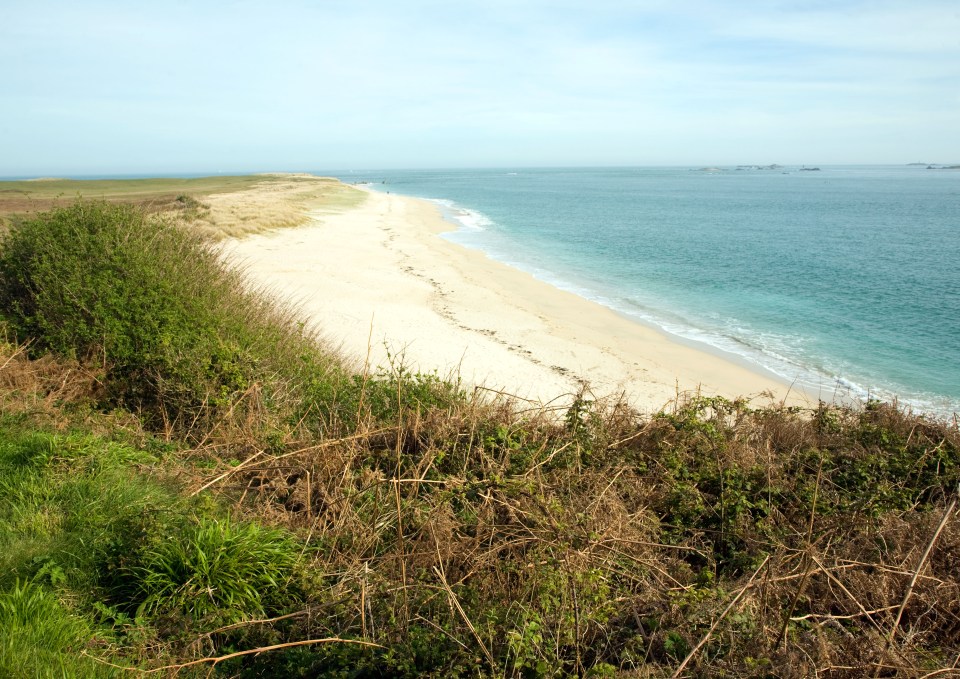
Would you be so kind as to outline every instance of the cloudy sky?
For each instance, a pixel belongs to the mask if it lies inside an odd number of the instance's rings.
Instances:
[[[415,167],[738,164],[960,162],[960,3],[955,0],[746,0],[723,2],[716,0],[272,0],[128,2],[117,0],[2,0],[0,16],[0,176],[373,169]]]

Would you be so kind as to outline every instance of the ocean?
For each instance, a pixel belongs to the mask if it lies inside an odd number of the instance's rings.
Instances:
[[[458,228],[447,237],[562,288],[603,304],[638,322],[654,326],[671,335],[735,357],[801,386],[828,401],[838,397],[894,399],[916,411],[947,418],[960,411],[960,172],[923,166],[823,166],[819,168],[749,166],[716,168],[617,168],[364,171],[329,173],[347,182],[370,182],[376,189],[433,200]]]

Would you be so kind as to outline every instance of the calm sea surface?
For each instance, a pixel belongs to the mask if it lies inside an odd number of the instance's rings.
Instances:
[[[601,303],[639,321],[739,357],[807,387],[828,401],[836,394],[895,398],[924,412],[950,417],[960,406],[960,171],[917,167],[836,166],[808,172],[796,167],[705,170],[690,168],[534,169],[355,172],[333,174],[348,182],[372,181],[378,189],[435,200],[460,228],[448,237],[560,287]]]

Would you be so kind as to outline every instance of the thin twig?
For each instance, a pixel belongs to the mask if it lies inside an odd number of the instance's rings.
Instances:
[[[98,662],[118,669],[145,674],[150,674],[170,670],[175,670],[210,662],[215,665],[221,662],[242,656],[262,653],[286,648],[327,643],[345,643],[377,648],[385,648],[381,645],[371,642],[334,637],[328,638],[304,640],[279,644],[241,651],[221,656],[204,658],[184,663],[149,669],[144,669],[117,665],[82,651],[82,654]]]
[[[337,439],[327,440],[315,445],[302,448],[280,455],[271,457],[269,462],[273,463],[282,459],[307,452],[310,452],[333,446],[338,444],[371,437],[389,431],[389,429],[381,429],[371,432],[367,432]],[[222,480],[246,468],[246,466],[266,451],[262,450],[256,453],[237,466],[232,468],[205,484],[190,495],[192,497],[196,495]]]
[[[257,624],[264,624],[271,623],[286,619],[303,616],[304,615],[309,615],[310,611],[306,609],[297,612],[267,619],[261,619],[244,621],[225,626],[206,633],[202,636],[208,636],[239,628]]]
[[[457,610],[471,632],[486,657],[492,670],[496,672],[496,664],[492,655],[483,642],[479,634],[459,602],[457,597],[450,587],[446,579],[441,560],[439,567],[434,567],[434,572],[438,575],[450,601]],[[437,544],[438,558],[439,556],[439,544]]]
[[[222,480],[240,471],[253,461],[265,453],[264,449],[259,451],[249,457],[237,466],[231,468],[227,471],[208,482],[190,494],[190,497],[195,496]]]
[[[916,583],[923,568],[935,544],[946,525],[957,504],[956,495],[949,504],[936,530],[927,545],[911,578],[897,613],[894,623],[889,632],[885,643],[884,654],[889,650],[902,618],[903,613],[911,596]],[[957,490],[960,492],[960,485]]]
[[[848,620],[864,616],[870,616],[874,614],[881,613],[893,610],[896,606],[892,605],[869,611],[862,611],[858,613],[847,615],[837,615],[809,613],[805,615],[793,617],[790,618],[791,621],[801,621],[811,619],[834,620]]]
[[[808,526],[805,548],[803,556],[804,572],[785,615],[779,632],[773,646],[775,650],[782,641],[786,641],[787,632],[790,620],[802,595],[812,568],[812,537],[824,461],[821,455],[818,469]]]
[[[929,672],[919,677],[919,679],[927,679],[931,677],[941,676],[945,675],[952,676],[956,676],[957,668],[953,667],[954,668],[944,668]]]
[[[393,487],[397,513],[397,522],[396,526],[399,551],[399,563],[402,581],[404,633],[408,631],[410,615],[409,608],[406,555],[406,545],[403,530],[403,524],[402,507],[399,484],[394,482]],[[394,479],[399,479],[401,475],[402,459],[402,446],[404,434],[403,419],[404,409],[402,399],[402,373],[397,372],[397,417],[395,450],[396,464]]]
[[[369,329],[368,334],[367,351],[365,359],[359,396],[357,406],[357,418],[356,425],[359,430],[360,427],[366,388],[369,378],[370,359],[372,350],[372,338],[375,314],[371,314]]]
[[[740,589],[721,614],[714,622],[703,638],[700,641],[690,652],[671,676],[671,679],[677,679],[681,674],[684,669],[702,647],[705,645],[721,622],[734,607],[746,591],[752,586],[754,581],[758,575],[766,565],[770,558],[769,554],[754,572],[746,584]]]
[[[877,631],[882,633],[882,629],[867,609],[839,579],[817,559],[815,555],[811,554],[811,558],[818,568],[819,572],[821,572],[839,588],[843,592],[845,593],[858,608],[863,616],[875,627]]]
[[[0,364],[0,370],[5,369],[17,356],[26,351],[28,344],[25,344],[18,347],[7,359],[1,366]]]
[[[641,430],[631,435],[616,441],[607,446],[607,450],[612,450],[647,433],[651,423],[647,423]]]
[[[568,442],[563,445],[555,450],[546,458],[540,462],[536,465],[527,470],[523,475],[523,477],[526,477],[537,469],[551,461],[554,457],[567,448],[571,445],[571,442]]]
[[[365,432],[341,438],[324,441],[318,444],[302,448],[271,458],[271,461],[275,461],[296,455],[326,448],[342,443],[368,438],[391,431],[392,428],[382,428],[369,432]]]

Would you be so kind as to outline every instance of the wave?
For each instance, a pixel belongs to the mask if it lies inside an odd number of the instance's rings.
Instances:
[[[466,208],[458,205],[451,200],[431,198],[427,200],[441,207],[441,211],[448,220],[469,231],[484,231],[495,224],[485,215],[477,211]]]
[[[900,386],[880,383],[868,386],[873,380],[852,377],[839,365],[833,365],[828,357],[818,356],[803,349],[809,342],[806,338],[760,330],[735,319],[721,318],[719,323],[690,317],[624,296],[621,291],[611,290],[582,272],[560,271],[554,263],[536,260],[532,255],[525,258],[522,245],[513,240],[496,222],[481,212],[458,204],[451,199],[427,199],[439,206],[445,218],[459,228],[445,237],[460,245],[482,251],[493,259],[530,274],[541,281],[609,308],[632,320],[682,341],[735,361],[802,389],[811,396],[830,402],[862,403],[872,399],[895,402],[916,412],[949,419],[959,409],[960,405],[941,395],[923,392],[913,392]]]

